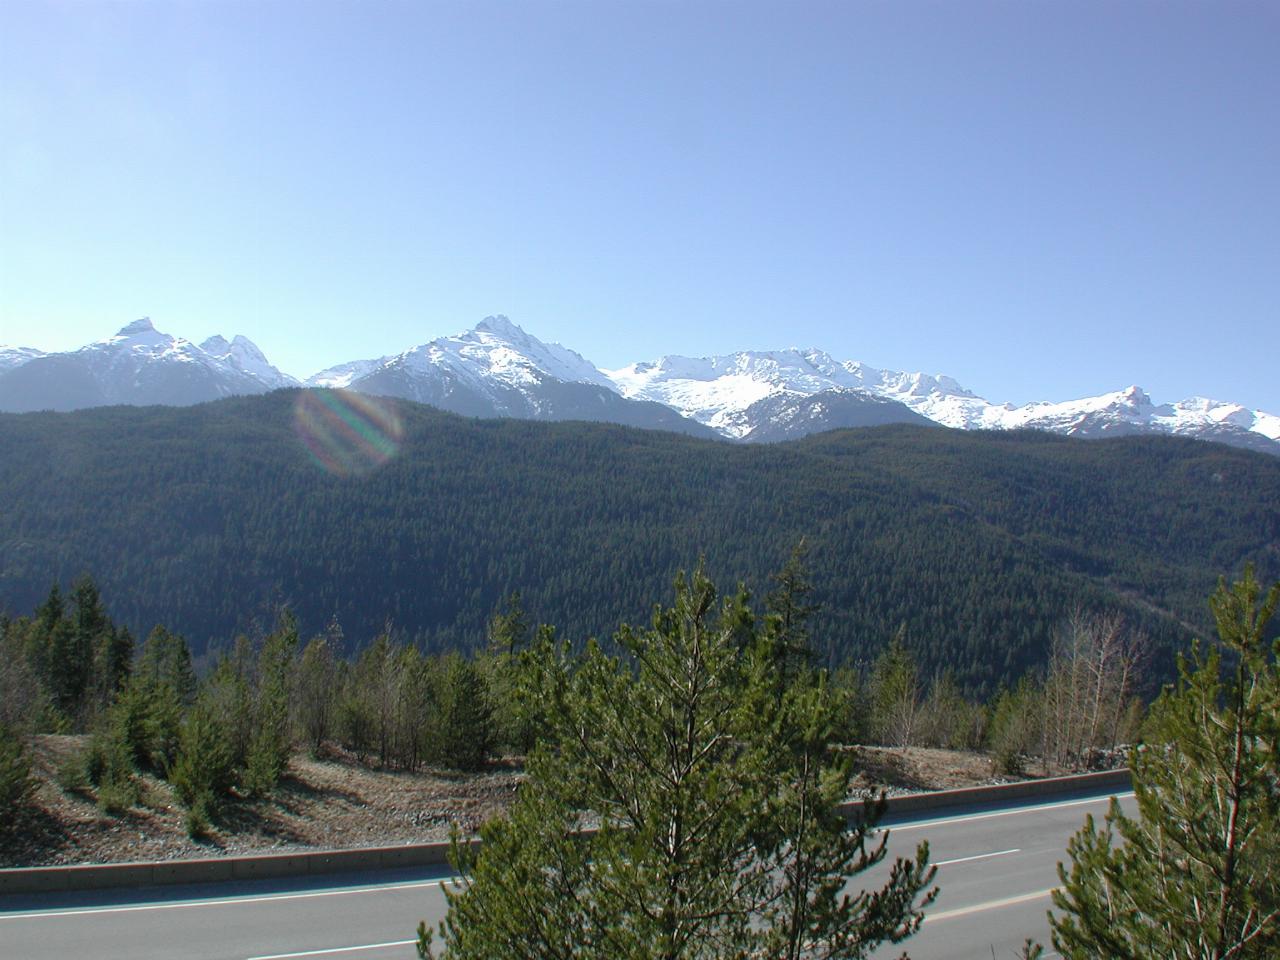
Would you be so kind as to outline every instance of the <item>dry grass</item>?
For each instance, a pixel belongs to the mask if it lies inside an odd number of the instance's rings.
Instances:
[[[92,794],[66,794],[53,779],[60,760],[83,745],[84,738],[46,735],[34,738],[35,771],[40,781],[33,810],[23,816],[16,828],[0,838],[0,867],[177,859],[307,848],[322,849],[446,840],[453,822],[468,834],[508,807],[520,776],[518,762],[499,763],[483,774],[465,775],[433,770],[412,773],[372,769],[338,752],[319,761],[295,755],[281,786],[269,800],[234,802],[207,838],[197,843],[185,835],[184,812],[166,781],[150,775],[142,776],[141,802],[119,817],[101,813]],[[942,789],[996,782],[989,758],[981,754],[917,748],[898,750],[853,746],[859,773],[857,787],[885,788],[892,793]]]
[[[200,843],[186,837],[183,810],[166,781],[150,775],[142,775],[142,800],[119,818],[101,813],[92,794],[67,794],[53,780],[59,761],[82,745],[82,737],[40,736],[34,740],[35,771],[39,780],[34,809],[22,817],[16,828],[0,839],[0,867],[174,859],[256,852],[277,852],[293,848],[333,848],[446,840],[454,821],[467,833],[508,806],[520,774],[514,764],[497,764],[487,773],[463,776],[442,771],[410,773],[370,769],[343,755],[317,760],[295,755],[278,790],[267,800],[229,803],[227,814]]]

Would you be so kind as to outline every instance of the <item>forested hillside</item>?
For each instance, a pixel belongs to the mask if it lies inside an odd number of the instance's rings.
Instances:
[[[1253,559],[1264,582],[1280,575],[1280,460],[1198,441],[1159,438],[1075,441],[1038,433],[987,434],[900,425],[836,432],[775,446],[741,446],[601,424],[466,419],[405,402],[391,409],[329,393],[284,391],[186,408],[104,408],[68,414],[0,415],[0,611],[28,615],[56,583],[87,573],[95,579],[113,618],[142,636],[157,622],[186,635],[196,653],[271,625],[281,604],[296,612],[304,635],[338,622],[351,649],[367,643],[386,623],[431,649],[480,645],[486,622],[506,594],[518,590],[531,619],[555,624],[564,636],[609,635],[620,620],[644,621],[651,598],[664,596],[676,571],[704,557],[711,577],[761,590],[800,538],[806,538],[815,593],[814,645],[836,662],[874,657],[901,623],[926,675],[949,666],[964,687],[981,695],[1043,660],[1052,635],[1072,606],[1117,608],[1163,646],[1182,645],[1189,630],[1208,631],[1204,599],[1220,576]],[[316,427],[321,406],[341,430]]]

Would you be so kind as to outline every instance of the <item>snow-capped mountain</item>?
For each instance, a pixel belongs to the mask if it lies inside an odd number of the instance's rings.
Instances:
[[[233,395],[259,393],[294,384],[298,382],[270,365],[254,343],[239,335],[230,342],[217,335],[201,345],[157,331],[148,317],[127,324],[113,336],[73,351],[35,355],[0,372],[0,410],[14,412],[41,410],[67,410],[114,404],[142,404],[185,405]]]
[[[345,389],[354,381],[371,374],[392,358],[383,357],[375,359],[352,361],[333,366],[313,375],[305,380],[308,386],[332,389]]]
[[[778,393],[757,401],[741,413],[740,421],[754,425],[742,438],[746,442],[773,442],[798,438],[809,434],[842,428],[876,426],[893,423],[912,423],[920,425],[934,425],[932,421],[911,410],[900,402],[877,396],[863,389],[848,388],[826,390],[813,394]]]
[[[31,360],[44,355],[43,351],[32,348],[0,346],[0,374],[15,367],[20,366]]]
[[[214,335],[200,344],[200,349],[209,356],[220,361],[232,369],[252,378],[269,389],[276,389],[298,385],[298,381],[271,365],[258,347],[244,336],[237,335],[229,342],[220,335]]]
[[[349,387],[383,371],[400,371],[429,380],[446,375],[480,393],[492,393],[494,385],[516,389],[547,380],[588,383],[611,388],[611,382],[594,366],[577,353],[558,344],[547,344],[528,334],[506,316],[489,316],[472,329],[456,335],[442,337],[392,357],[352,362],[329,368],[308,378],[307,384],[317,386]]]
[[[851,391],[901,404],[909,409],[900,413],[900,420],[911,422],[911,411],[929,420],[944,422],[936,413],[936,396],[945,395],[960,401],[979,400],[950,379],[882,371],[857,362],[839,362],[821,350],[791,348],[777,351],[736,353],[712,358],[664,357],[653,363],[638,363],[606,373],[622,396],[657,400],[711,427],[724,436],[745,440],[762,425],[761,417],[775,415],[782,397],[802,398],[829,391]],[[775,402],[765,406],[756,406],[768,398]]]
[[[751,441],[789,438],[824,429],[911,419],[910,413],[942,425],[962,429],[1036,429],[1089,438],[1144,433],[1165,433],[1219,441],[1280,455],[1280,417],[1225,402],[1196,398],[1157,406],[1138,386],[1100,396],[1064,402],[1034,402],[1021,406],[992,404],[945,376],[884,370],[853,361],[837,361],[824,351],[792,349],[739,353],[707,358],[671,356],[606,372],[622,396],[657,400],[729,437]],[[850,409],[850,397],[858,395],[895,403],[896,407]],[[814,405],[815,398],[839,398],[846,408],[842,416],[833,416],[831,402]]]
[[[893,423],[933,423],[960,429],[1037,429],[1087,438],[1135,434],[1170,434],[1217,441],[1280,455],[1280,416],[1199,397],[1157,405],[1137,386],[1102,395],[1063,402],[1038,401],[1019,406],[992,403],[945,376],[880,369],[813,349],[746,351],[708,358],[671,356],[604,371],[568,347],[541,341],[503,316],[492,316],[463,333],[442,337],[396,355],[339,364],[307,378],[306,385],[347,389],[422,402],[468,416],[600,421],[752,442],[782,441],[829,429]],[[211,337],[199,345],[161,333],[145,318],[125,326],[116,335],[72,352],[46,354],[31,348],[0,347],[0,411],[63,410],[114,403],[184,404],[299,385],[280,371],[245,337]]]
[[[463,415],[485,417],[499,416],[547,420],[591,420],[714,436],[714,432],[659,403],[625,398],[617,393],[608,377],[577,353],[558,344],[548,344],[532,336],[503,316],[490,316],[469,331],[440,338],[391,357],[348,363],[327,369],[307,379],[308,385],[338,387],[425,403]]]

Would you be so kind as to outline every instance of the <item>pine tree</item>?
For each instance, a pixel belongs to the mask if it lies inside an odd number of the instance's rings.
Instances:
[[[56,724],[47,689],[40,679],[38,670],[29,654],[34,645],[30,637],[39,628],[26,618],[8,622],[0,631],[0,725],[27,732],[49,730]]]
[[[397,655],[397,673],[399,679],[393,721],[393,756],[396,764],[405,769],[416,770],[427,754],[433,690],[436,678],[437,663],[434,658],[424,657],[415,646],[406,644]]]
[[[493,743],[493,728],[483,680],[475,665],[455,653],[444,657],[438,667],[433,700],[433,714],[429,732],[430,744],[428,755],[433,762],[450,768],[471,771],[480,769],[488,759]]]
[[[179,702],[185,707],[194,703],[197,691],[197,682],[188,645],[182,636],[171,632],[158,624],[151,632],[144,643],[136,672],[154,684],[166,684],[172,688]]]
[[[490,621],[488,630],[489,646],[491,652],[505,654],[509,657],[515,657],[528,641],[530,627],[521,604],[520,594],[516,592],[509,595]]]
[[[131,673],[134,647],[134,638],[127,628],[114,626],[99,635],[94,655],[94,673],[99,707],[106,707],[125,686]]]
[[[338,669],[333,650],[340,643],[341,633],[331,628],[329,635],[316,637],[308,643],[299,660],[295,711],[300,732],[312,757],[317,756],[332,727],[337,697],[335,692]]]
[[[887,746],[904,747],[913,745],[920,706],[920,693],[916,662],[905,643],[906,629],[903,624],[894,636],[890,644],[877,659],[873,667],[871,683],[871,698],[873,730],[879,742]]]
[[[49,633],[46,659],[47,681],[55,706],[63,716],[74,723],[80,718],[92,672],[92,643],[89,637],[78,632],[73,621],[65,617],[56,621]]]
[[[257,715],[254,692],[256,668],[251,642],[243,635],[237,638],[231,654],[219,660],[204,684],[197,702],[205,701],[211,713],[217,720],[221,735],[226,738],[232,764],[238,769],[246,765],[250,744],[256,733]]]
[[[783,683],[811,665],[812,656],[807,623],[818,607],[808,600],[813,591],[806,566],[808,548],[803,538],[794,548],[782,569],[771,577],[776,587],[765,598],[765,630],[772,638],[772,647],[775,666]]]
[[[1090,819],[1069,845],[1070,869],[1058,867],[1063,887],[1053,894],[1058,913],[1051,916],[1053,944],[1068,959],[1166,957],[1193,960],[1262,960],[1280,955],[1280,674],[1280,641],[1266,641],[1266,624],[1280,602],[1280,582],[1263,597],[1251,569],[1231,588],[1222,583],[1210,602],[1222,647],[1203,652],[1194,645],[1189,659],[1179,658],[1179,682],[1156,701],[1148,724],[1152,735],[1131,759],[1138,818],[1125,816],[1114,801],[1101,829]]]
[[[36,621],[45,632],[49,632],[57,622],[65,616],[65,603],[59,584],[54,582],[46,599],[36,610]]]
[[[994,700],[987,732],[987,748],[991,756],[994,773],[1002,775],[1021,775],[1025,773],[1028,755],[1042,744],[1043,698],[1042,688],[1032,677],[1024,675],[1013,689],[1002,690]]]
[[[128,636],[128,649],[120,649],[121,638],[108,617],[97,586],[89,575],[83,575],[73,583],[71,591],[72,610],[69,619],[72,629],[68,640],[59,647],[57,659],[62,673],[62,708],[69,717],[83,716],[107,705],[129,671],[133,639]]]
[[[209,697],[202,697],[184,719],[176,759],[171,768],[169,778],[180,800],[188,810],[187,827],[193,837],[205,832],[235,780],[235,760],[225,717],[220,712],[217,702]]]
[[[385,766],[391,763],[395,730],[396,712],[402,681],[400,670],[402,663],[391,640],[391,626],[389,622],[370,645],[366,647],[348,674],[348,681],[340,711],[344,737],[362,760],[376,747],[379,764]]]
[[[884,845],[868,842],[876,811],[849,832],[834,808],[846,795],[850,772],[829,752],[831,713],[822,681],[786,686],[780,699],[773,644],[758,628],[742,591],[722,602],[702,572],[678,581],[674,607],[656,610],[650,630],[620,629],[614,640],[624,656],[612,658],[593,640],[579,658],[548,638],[530,654],[537,695],[547,698],[546,733],[529,760],[528,777],[508,818],[485,825],[478,857],[458,842],[454,853],[467,878],[460,891],[449,891],[450,911],[440,930],[449,958],[617,958],[623,960],[761,956],[863,958],[879,941],[901,941],[918,927],[932,874],[923,845],[914,860],[898,861],[884,887],[870,894],[844,895],[844,880],[884,859]],[[429,954],[431,936],[420,926],[420,954]]]
[[[517,692],[521,679],[521,654],[529,642],[530,627],[520,602],[520,594],[512,593],[503,603],[488,623],[488,651],[475,662],[482,677],[495,739],[498,745],[526,754],[533,746],[533,725]]]
[[[985,713],[982,708],[969,702],[963,697],[951,671],[946,670],[933,680],[928,697],[921,706],[918,739],[924,746],[965,750],[975,749],[982,743]]]
[[[0,721],[0,832],[10,827],[35,789],[35,782],[31,775],[31,761],[22,738],[17,731]]]
[[[265,639],[259,658],[257,699],[254,731],[248,747],[244,783],[250,793],[263,797],[273,791],[285,771],[292,747],[289,707],[293,676],[293,664],[298,642],[297,620],[286,609],[276,630]]]

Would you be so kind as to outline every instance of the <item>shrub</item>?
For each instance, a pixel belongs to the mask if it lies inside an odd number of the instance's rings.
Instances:
[[[210,835],[211,823],[208,807],[207,798],[198,800],[194,806],[187,809],[184,819],[184,826],[188,837],[193,840],[204,840]]]
[[[250,744],[244,778],[244,786],[254,797],[266,797],[275,789],[284,773],[288,761],[289,743],[276,730],[264,725],[255,735]]]
[[[97,787],[104,781],[110,760],[110,751],[108,738],[100,732],[93,735],[80,755],[85,778],[91,786]]]
[[[149,755],[147,731],[149,712],[149,699],[148,692],[141,683],[134,681],[121,690],[108,713],[107,724],[107,735],[127,756],[131,766],[140,767],[149,763]]]
[[[228,742],[223,729],[213,714],[207,702],[201,702],[189,715],[183,725],[180,737],[177,756],[169,772],[169,778],[184,806],[190,811],[201,810],[206,818],[214,813],[221,799],[234,783],[235,773],[233,749]]]
[[[86,753],[82,751],[77,751],[66,756],[60,761],[55,772],[55,779],[61,789],[68,794],[82,794],[87,792],[89,787],[89,781],[86,769]]]
[[[0,830],[12,823],[20,809],[26,804],[35,788],[35,783],[31,775],[31,761],[24,744],[18,734],[6,725],[0,724]]]
[[[97,789],[97,804],[104,813],[118,815],[136,804],[140,798],[140,789],[135,777],[133,750],[124,725],[109,723],[92,735],[81,759],[85,779]]]
[[[137,780],[129,773],[122,776],[117,775],[103,782],[98,789],[97,803],[100,810],[110,815],[118,816],[137,804],[140,798],[140,790]]]

